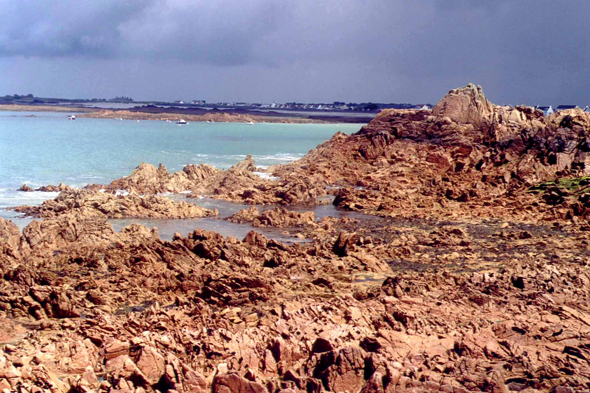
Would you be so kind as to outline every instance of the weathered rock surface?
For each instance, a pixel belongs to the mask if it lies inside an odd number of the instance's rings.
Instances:
[[[61,183],[57,186],[53,185],[42,186],[36,189],[34,189],[26,184],[23,184],[17,191],[31,192],[35,191],[46,192],[59,192],[73,189],[69,186],[64,184],[65,183]]]
[[[190,191],[192,197],[199,197],[203,195],[215,198],[252,204],[268,204],[313,205],[327,203],[325,199],[327,184],[325,180],[316,176],[302,178],[298,176],[286,176],[279,180],[272,180],[264,179],[254,173],[257,169],[250,154],[245,160],[226,170],[219,170],[207,164],[196,165],[192,164],[185,166],[183,170],[172,174],[162,165],[157,168],[150,164],[142,163],[134,170],[130,176],[115,180],[110,185],[90,185],[85,188],[96,191],[103,190],[112,193],[123,190],[140,194],[176,193]]]
[[[583,371],[587,367],[585,331],[590,328],[584,305],[589,298],[586,233],[532,225],[470,222],[456,224],[378,219],[362,224],[335,220],[327,230],[320,225],[311,229],[324,239],[311,244],[284,245],[252,231],[243,241],[200,230],[166,243],[139,225],[117,234],[105,228],[72,237],[60,235],[68,225],[62,216],[61,231],[32,223],[15,243],[22,254],[19,265],[6,266],[0,293],[1,315],[23,323],[24,329],[40,329],[43,335],[15,336],[15,342],[3,349],[2,380],[9,386],[24,384],[109,391],[126,385],[128,389],[194,391],[260,391],[301,390],[352,391],[421,389],[494,391],[518,387],[549,391],[555,386],[583,386],[590,381]],[[28,234],[34,232],[57,240],[44,245]]]
[[[299,161],[288,165],[271,168],[275,176],[286,176],[321,179],[326,184],[337,186],[335,204],[340,208],[382,215],[396,215],[420,217],[431,216],[459,216],[518,217],[529,220],[552,214],[540,197],[529,194],[529,188],[534,185],[564,177],[575,178],[588,175],[590,166],[587,156],[590,148],[586,140],[590,127],[590,115],[579,109],[563,111],[547,117],[532,108],[522,107],[501,107],[490,104],[483,94],[481,88],[471,85],[463,88],[453,90],[439,102],[433,111],[421,110],[385,110],[357,133],[350,136],[338,133],[331,140],[320,145]]]
[[[195,183],[201,182],[217,174],[219,170],[210,165],[205,164],[185,166],[182,171],[171,174],[167,171],[166,167],[160,164],[158,168],[150,164],[142,163],[132,172],[130,176],[113,181],[107,188],[109,190],[124,190],[141,194],[153,194],[171,192],[181,192],[189,190],[193,187]]]
[[[452,121],[458,124],[468,124],[480,129],[491,126],[494,114],[494,105],[489,102],[483,94],[481,86],[475,86],[471,84],[466,87],[450,91],[444,98],[439,101],[433,109],[432,113],[435,117],[442,118],[448,118]]]
[[[134,193],[127,195],[117,195],[101,192],[81,189],[62,192],[57,198],[43,202],[41,206],[23,206],[14,208],[15,211],[41,218],[54,218],[62,215],[71,214],[87,217],[101,217],[116,218],[133,217],[156,218],[197,218],[214,216],[216,212],[183,201],[175,202],[170,199],[154,195],[140,196]]]
[[[46,219],[30,223],[21,234],[13,223],[0,219],[0,389],[23,392],[237,392],[250,393],[431,391],[436,392],[575,392],[590,387],[590,288],[588,224],[590,201],[585,156],[590,117],[576,109],[545,118],[530,108],[497,107],[486,100],[480,88],[470,86],[452,91],[432,112],[385,110],[355,135],[338,134],[293,164],[271,168],[280,181],[257,179],[250,159],[224,172],[195,166],[179,175],[147,166],[112,185],[147,194],[167,190],[212,191],[217,197],[254,203],[319,203],[330,184],[338,207],[374,215],[316,220],[310,212],[298,213],[279,208],[263,211],[253,207],[235,214],[230,220],[260,226],[293,227],[313,242],[288,245],[252,231],[242,240],[201,230],[163,242],[155,231],[136,224],[116,234],[105,218],[119,213],[181,215],[191,208],[132,194],[124,197],[89,191],[64,191],[59,197],[29,212]]]

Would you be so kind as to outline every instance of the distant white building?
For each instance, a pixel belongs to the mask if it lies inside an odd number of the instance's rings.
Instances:
[[[559,112],[560,111],[569,109],[573,109],[577,107],[576,105],[559,105],[555,110],[555,112]]]

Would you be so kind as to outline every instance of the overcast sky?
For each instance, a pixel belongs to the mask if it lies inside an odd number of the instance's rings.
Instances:
[[[306,102],[388,102],[435,103],[450,89],[471,83],[480,84],[491,102],[510,104],[590,104],[590,1],[586,0],[206,0],[64,0],[58,1],[0,0],[0,94],[31,94],[44,97],[86,98],[110,98],[123,95],[139,100],[187,100],[269,102],[301,101]]]

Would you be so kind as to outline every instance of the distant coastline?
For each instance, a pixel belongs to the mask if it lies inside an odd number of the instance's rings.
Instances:
[[[122,119],[129,120],[142,120],[177,121],[181,119],[194,122],[205,121],[215,122],[256,123],[284,123],[307,124],[340,123],[368,123],[374,115],[369,113],[365,116],[352,116],[344,112],[340,115],[332,113],[328,114],[320,112],[316,114],[292,112],[294,113],[275,112],[271,111],[267,112],[248,110],[209,110],[198,108],[186,108],[153,106],[144,106],[127,109],[108,109],[58,105],[32,105],[10,104],[0,104],[0,111],[39,112],[60,112],[81,114],[77,117]]]
[[[288,117],[264,116],[248,114],[228,113],[208,113],[200,115],[177,113],[172,111],[149,113],[124,110],[101,110],[80,115],[79,117],[98,118],[109,118],[129,120],[152,120],[165,121],[167,120],[175,122],[182,119],[188,122],[217,122],[254,123],[295,123],[299,124],[320,123],[329,123],[323,120],[293,117]]]
[[[67,106],[45,105],[32,105],[10,104],[0,104],[0,111],[30,112],[54,112],[83,113],[96,111],[98,109],[92,108],[77,107]]]

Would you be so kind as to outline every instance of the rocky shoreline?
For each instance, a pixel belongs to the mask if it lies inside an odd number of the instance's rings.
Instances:
[[[350,392],[572,392],[590,389],[590,246],[588,218],[590,203],[590,115],[576,108],[546,117],[529,107],[498,107],[487,100],[479,87],[471,85],[451,91],[431,110],[385,110],[354,135],[337,134],[295,163],[266,169],[276,180],[262,179],[251,157],[225,171],[206,165],[187,165],[181,172],[169,173],[165,167],[142,164],[129,176],[79,191],[59,185],[60,196],[39,206],[16,208],[21,212],[39,218],[20,231],[12,222],[0,219],[0,389],[23,392],[237,392],[241,393]],[[133,224],[117,234],[106,220],[111,217],[203,217],[217,214],[189,203],[173,201],[158,194],[181,192],[255,205],[283,205],[264,212],[252,206],[229,217],[228,221],[251,224],[253,229],[243,240],[200,230],[162,242],[156,230]],[[338,208],[365,213],[357,218],[315,218],[312,211],[289,211],[284,206],[314,206],[332,201]],[[255,232],[260,227],[285,228],[312,242],[287,245]]]

